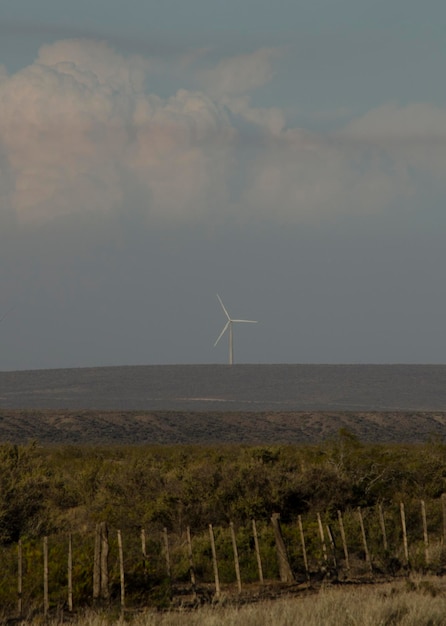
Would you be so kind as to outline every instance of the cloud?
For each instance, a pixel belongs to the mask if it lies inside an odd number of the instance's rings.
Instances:
[[[396,103],[387,103],[368,112],[364,115],[350,122],[343,132],[374,142],[403,141],[417,139],[428,139],[434,137],[441,137],[446,138],[446,110],[427,103],[414,103],[404,106],[400,106]]]
[[[0,122],[0,141],[13,175],[11,201],[21,221],[33,221],[74,212],[111,211],[126,207],[129,192],[138,196],[151,215],[166,216],[200,213],[210,200],[211,190],[218,197],[219,182],[224,176],[226,155],[231,139],[232,130],[225,111],[204,95],[182,90],[166,100],[145,93],[145,60],[139,57],[123,58],[103,43],[76,40],[59,42],[42,48],[36,62],[0,84],[2,115]]]
[[[133,169],[142,185],[147,184],[150,195],[150,211],[152,215],[187,219],[212,213],[226,202],[236,133],[224,110],[202,93],[181,90],[166,101],[157,100],[155,104],[143,101],[135,116],[136,126],[139,130],[133,155]]]
[[[82,40],[62,40],[50,45],[45,45],[40,48],[36,64],[46,67],[53,68],[57,71],[73,76],[80,84],[84,83],[91,88],[93,86],[91,80],[93,76],[100,86],[104,86],[116,93],[125,94],[141,93],[144,89],[146,76],[152,65],[151,61],[139,55],[134,55],[125,57],[113,51],[107,43],[102,41]]]
[[[429,103],[412,103],[405,106],[399,106],[395,103],[388,103],[368,112],[364,115],[350,122],[340,134],[344,140],[370,145],[382,149],[397,162],[432,174],[435,178],[443,179],[446,174],[446,109],[435,106]]]
[[[423,175],[444,191],[446,160],[445,134],[446,110],[428,104],[382,105],[328,135],[287,127],[285,116],[279,107],[260,108],[249,93],[271,79],[272,65],[279,52],[265,48],[246,55],[223,60],[213,69],[200,74],[202,90],[183,88],[163,99],[151,90],[152,61],[140,55],[124,56],[113,51],[107,43],[88,40],[66,40],[42,47],[34,63],[9,77],[0,67],[0,209],[3,215],[12,211],[22,223],[32,223],[73,214],[121,214],[154,223],[182,223],[193,220],[234,218],[238,220],[269,219],[292,223],[304,219],[319,219],[345,214],[382,211],[396,201],[412,197]]]
[[[222,96],[244,94],[263,86],[273,78],[273,61],[280,57],[281,51],[275,48],[261,48],[251,53],[223,59],[212,69],[203,70],[199,75],[199,80],[206,91],[218,98]]]
[[[270,140],[267,150],[260,152],[252,162],[242,200],[242,204],[266,218],[280,215],[283,220],[294,222],[301,220],[331,218],[341,215],[374,212],[380,211],[397,197],[404,197],[411,193],[411,185],[405,174],[388,171],[386,158],[378,153],[371,153],[368,147],[363,146],[354,151],[332,141],[328,137],[320,136],[297,129],[286,129]]]
[[[285,128],[272,133],[267,143],[268,149],[258,153],[251,164],[248,183],[241,203],[264,216],[276,214],[279,205],[282,217],[289,220],[318,219],[333,216],[382,212],[400,200],[410,205],[411,198],[418,202],[417,193],[429,186],[429,194],[435,190],[442,195],[446,192],[446,110],[427,103],[414,103],[404,107],[391,103],[376,108],[350,122],[338,131],[326,134],[309,133],[302,129]]]

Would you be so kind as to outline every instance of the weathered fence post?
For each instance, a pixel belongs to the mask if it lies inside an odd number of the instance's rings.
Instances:
[[[43,571],[43,576],[44,598],[44,613],[46,617],[49,609],[49,604],[48,581],[49,574],[48,565],[48,538],[46,535],[43,540],[43,564],[44,562]]]
[[[326,545],[324,532],[320,513],[318,511],[317,516],[317,517],[319,532],[320,538],[322,546],[325,565],[328,566],[328,554]]]
[[[409,555],[408,544],[406,524],[405,513],[404,503],[400,501],[400,511],[402,528],[403,538],[403,543],[405,562],[406,565],[409,565]]]
[[[369,567],[370,573],[374,574],[373,573],[373,568],[371,559],[367,543],[367,541],[361,507],[358,507],[357,511],[361,529],[361,532],[366,561]]]
[[[188,549],[189,569],[192,588],[193,593],[196,594],[196,583],[194,563],[193,559],[192,544],[191,538],[190,527],[187,525],[186,532]]]
[[[241,593],[242,589],[240,569],[239,559],[235,533],[233,521],[229,525],[230,527],[232,544],[234,557],[234,561],[236,577],[237,580],[238,592]]]
[[[93,600],[98,600],[99,598],[108,599],[109,595],[108,584],[108,557],[109,549],[107,524],[104,522],[97,524],[95,534],[94,556],[93,573]]]
[[[122,537],[121,530],[117,530],[118,553],[119,557],[120,582],[121,609],[125,609],[125,584],[124,565],[123,550]]]
[[[298,524],[300,533],[301,543],[303,555],[304,565],[306,574],[307,582],[311,581],[310,580],[309,570],[308,563],[305,539],[302,521],[301,515],[298,515]]]
[[[140,535],[141,543],[141,550],[143,562],[143,570],[145,574],[147,571],[147,556],[146,541],[146,537],[145,530],[142,526]]]
[[[330,544],[332,551],[333,562],[334,568],[337,572],[337,567],[336,548],[334,538],[331,528],[329,524],[327,524],[326,527],[327,532],[330,542]]]
[[[273,526],[275,538],[276,548],[278,558],[280,579],[283,583],[291,583],[295,580],[290,566],[286,549],[280,525],[280,513],[273,513],[271,520]]]
[[[217,556],[213,528],[212,524],[209,524],[209,530],[211,546],[212,554],[213,565],[215,585],[215,596],[218,600],[221,594],[219,574]]]
[[[262,585],[264,583],[263,570],[262,564],[259,544],[256,523],[255,519],[252,519],[252,525],[254,541],[255,550],[256,554],[258,570],[259,574],[259,580]]]
[[[107,600],[109,597],[109,586],[108,563],[109,547],[108,532],[108,528],[106,522],[102,522],[100,526],[101,542],[100,574],[101,586],[101,595],[102,599]]]
[[[22,542],[19,538],[18,545],[18,576],[17,580],[18,602],[18,613],[19,619],[22,615],[23,609],[22,601],[23,581],[23,561],[22,546]]]
[[[386,530],[384,515],[382,506],[380,503],[378,506],[379,520],[382,534],[384,551],[387,553],[388,549],[387,535]]]
[[[338,510],[337,513],[343,547],[344,554],[346,567],[347,571],[350,572],[350,568],[349,555],[346,539],[345,531],[344,526],[342,514],[340,510]]]
[[[73,612],[73,592],[72,569],[72,536],[69,532],[68,539],[68,551],[67,574],[68,598],[68,608],[69,612]]]

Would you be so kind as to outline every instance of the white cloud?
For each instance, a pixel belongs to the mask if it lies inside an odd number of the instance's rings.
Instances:
[[[223,110],[203,94],[182,90],[166,101],[157,100],[157,106],[143,100],[135,118],[136,126],[139,130],[134,151],[133,166],[141,185],[147,184],[150,195],[150,214],[186,219],[211,213],[223,205],[227,197],[235,132]]]
[[[443,189],[446,178],[446,148],[445,144],[446,110],[426,104],[384,105],[351,122],[334,134],[321,135],[287,127],[281,109],[256,107],[247,92],[270,80],[275,50],[263,50],[219,63],[214,70],[202,75],[203,91],[182,89],[167,99],[149,93],[148,79],[153,65],[141,56],[123,57],[102,42],[69,40],[42,47],[35,63],[11,76],[0,70],[0,209],[5,212],[12,208],[23,223],[76,213],[130,211],[135,207],[149,219],[182,221],[221,215],[250,220],[258,216],[287,221],[380,210],[399,199],[409,197],[417,187],[417,175],[426,173]]]
[[[366,143],[380,148],[393,158],[395,162],[427,172],[442,180],[446,175],[446,109],[434,106],[428,103],[414,103],[404,106],[399,106],[393,102],[379,107],[352,121],[344,128],[340,135],[348,141]]]
[[[318,218],[334,215],[380,212],[393,203],[410,199],[427,179],[444,194],[446,190],[446,110],[424,103],[415,103],[404,107],[393,104],[383,105],[354,120],[335,133],[320,135],[297,129],[286,129],[273,135],[268,142],[268,150],[259,153],[252,164],[242,203],[265,215],[276,215],[278,206],[281,215],[287,219]]]
[[[386,160],[377,153],[371,154],[367,148],[354,150],[338,145],[327,137],[319,137],[301,130],[289,129],[270,139],[269,149],[258,155],[250,169],[250,178],[245,190],[242,202],[265,217],[281,215],[283,219],[294,221],[302,219],[317,219],[344,214],[376,211],[380,210],[397,197],[411,193],[411,185],[405,173],[388,172]]]
[[[199,79],[207,92],[211,93],[216,98],[227,95],[236,95],[243,94],[263,86],[271,80],[273,76],[273,61],[279,57],[281,53],[280,50],[273,48],[262,48],[251,53],[223,59],[214,68],[202,71],[199,75]]]
[[[395,103],[387,103],[368,112],[364,115],[349,123],[344,129],[344,133],[378,143],[385,141],[403,141],[415,139],[422,139],[439,136],[446,137],[446,110],[427,103],[414,103],[404,106],[400,106]]]
[[[0,140],[14,176],[14,183],[11,192],[12,202],[21,220],[27,221],[62,215],[72,212],[109,211],[126,205],[126,195],[138,193],[151,213],[167,217],[196,214],[208,209],[210,188],[218,199],[225,170],[226,154],[230,144],[232,130],[224,111],[204,95],[183,91],[165,101],[155,96],[147,96],[144,90],[143,60],[139,58],[123,59],[104,44],[88,41],[67,41],[44,47],[35,63],[0,84],[0,98],[2,113],[0,121]]]
[[[227,97],[222,98],[222,103],[233,113],[249,123],[255,125],[264,131],[268,131],[273,134],[277,134],[284,129],[286,122],[284,113],[277,107],[273,107],[265,108],[252,106],[249,96]]]
[[[81,83],[85,82],[90,87],[92,77],[102,86],[114,91],[115,94],[143,92],[147,72],[152,68],[152,62],[139,55],[134,55],[126,57],[114,52],[106,42],[77,39],[72,40],[62,40],[50,45],[46,45],[40,48],[36,63],[48,67],[54,67],[56,71],[73,75]]]

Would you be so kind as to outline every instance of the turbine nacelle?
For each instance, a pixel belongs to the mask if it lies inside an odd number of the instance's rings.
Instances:
[[[232,365],[233,363],[233,330],[232,325],[235,323],[259,323],[253,320],[237,319],[232,319],[229,314],[222,301],[219,295],[217,293],[217,297],[224,312],[227,318],[227,321],[220,334],[214,344],[214,348],[218,343],[227,330],[229,330],[229,364]]]

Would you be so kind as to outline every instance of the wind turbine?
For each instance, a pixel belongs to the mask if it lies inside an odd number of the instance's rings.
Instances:
[[[217,297],[224,312],[227,318],[227,321],[223,329],[214,344],[214,348],[217,345],[221,338],[228,329],[229,333],[229,364],[232,365],[233,363],[233,323],[256,323],[258,322],[253,320],[237,319],[232,319],[229,314],[222,301],[219,295],[217,293]]]

